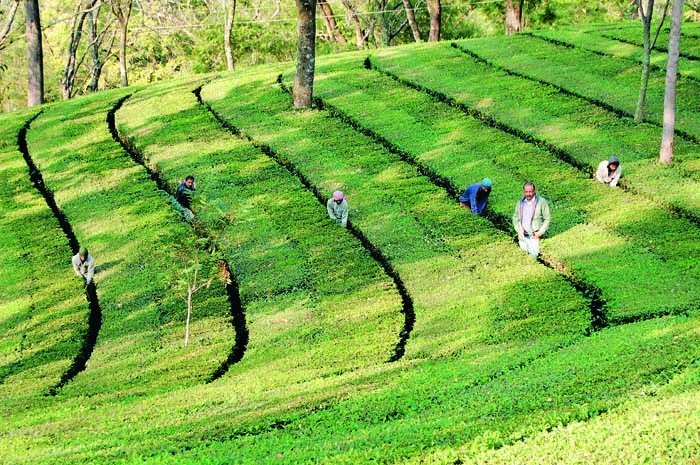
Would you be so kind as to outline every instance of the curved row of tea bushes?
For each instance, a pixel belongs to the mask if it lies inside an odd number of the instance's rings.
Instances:
[[[70,264],[72,253],[67,238],[45,200],[30,180],[29,169],[18,148],[19,130],[34,116],[27,112],[18,112],[0,121],[0,174],[3,180],[2,198],[0,202],[0,396],[3,400],[3,411],[22,411],[35,402],[34,396],[49,394],[71,367],[82,348],[87,331],[89,310],[80,281],[74,274]]]
[[[505,40],[471,40],[458,42],[458,47],[462,50],[476,55],[495,67],[519,74],[544,84],[552,84],[596,102],[602,102],[630,118],[634,116],[639,94],[639,84],[642,67],[640,62],[604,56],[580,49],[563,47],[526,35],[519,35]],[[700,82],[682,77],[677,81],[676,129],[688,134],[696,140],[700,139],[700,96]],[[650,69],[645,108],[645,121],[653,122],[660,128],[663,123],[666,68]],[[649,139],[659,146],[660,132],[658,128]],[[643,131],[638,127],[635,132]]]
[[[681,32],[680,45],[681,43],[680,58],[683,60],[679,63],[681,67],[694,68],[697,70],[700,59],[700,53],[698,53],[698,45],[700,45],[700,28],[696,23],[688,22],[681,25]],[[617,28],[602,32],[601,35],[606,38],[631,44],[641,48],[643,47],[643,37],[641,25],[636,30],[633,28]],[[667,22],[660,32],[654,48],[655,52],[656,51],[667,55],[670,36],[670,23]],[[654,34],[656,31],[656,25],[654,25]]]
[[[484,360],[449,357],[417,363],[372,389],[322,410],[291,421],[280,428],[260,434],[240,436],[196,446],[178,456],[178,463],[241,463],[272,464],[284,460],[290,463],[328,463],[350,465],[361,463],[505,463],[542,464],[537,446],[542,447],[542,458],[568,452],[579,458],[569,444],[574,438],[583,443],[580,450],[595,449],[595,444],[609,451],[608,461],[598,459],[597,463],[629,463],[629,456],[656,458],[671,454],[676,457],[696,453],[697,443],[691,441],[700,434],[700,417],[696,416],[700,319],[672,316],[605,329],[519,369],[510,370],[492,379],[476,381]],[[637,405],[642,414],[679,410],[678,424],[670,417],[647,418],[640,425],[645,445],[615,449],[631,439],[630,426],[637,420],[626,412],[630,402]],[[169,463],[172,458],[164,454],[144,461],[148,465]],[[670,426],[678,436],[669,444],[664,439],[672,436],[653,424]],[[670,410],[659,409],[659,396],[662,402],[675,404]],[[572,437],[566,432],[579,430],[582,437]],[[686,463],[672,460],[663,463]]]
[[[447,355],[476,356],[496,344],[504,344],[500,368],[510,359],[523,360],[577,339],[588,329],[590,316],[578,293],[555,273],[522,254],[512,240],[495,229],[489,222],[477,217],[466,217],[453,200],[409,165],[368,137],[359,134],[347,125],[316,110],[295,111],[291,108],[289,95],[273,85],[275,75],[257,76],[253,74],[214,81],[202,89],[202,97],[218,115],[260,144],[268,146],[328,195],[339,188],[348,196],[351,211],[350,222],[378,247],[401,277],[415,302],[416,322],[406,348],[407,357],[411,359]],[[541,344],[522,344],[533,337],[540,337]]]
[[[449,181],[454,191],[461,192],[465,187],[488,176],[495,182],[489,205],[490,215],[510,233],[514,234],[511,222],[514,206],[521,196],[523,182],[533,181],[542,195],[550,201],[553,219],[552,226],[543,245],[543,257],[558,268],[564,268],[575,281],[587,282],[601,290],[607,319],[613,323],[663,314],[683,312],[696,308],[700,294],[698,261],[694,258],[700,254],[700,231],[689,222],[678,218],[649,201],[621,190],[600,185],[543,149],[497,129],[460,111],[378,73],[363,69],[361,63],[339,59],[317,69],[318,81],[315,94],[337,111],[404,151],[419,164]]]
[[[373,64],[381,71],[396,76],[405,82],[429,91],[479,114],[505,129],[531,141],[551,148],[558,156],[592,173],[600,161],[614,155],[622,159],[624,168],[623,183],[629,190],[642,193],[653,201],[662,203],[684,215],[690,215],[696,223],[700,222],[700,189],[693,176],[697,169],[697,145],[677,139],[674,146],[675,162],[669,166],[659,166],[656,161],[658,157],[658,144],[651,143],[649,131],[641,131],[646,125],[634,125],[631,120],[620,118],[583,100],[562,94],[557,90],[521,77],[514,76],[478,61],[459,51],[445,45],[438,47],[420,45],[379,51],[373,58]]]
[[[700,415],[700,396],[696,391],[667,398],[632,401],[619,415],[603,416],[589,423],[577,423],[565,427],[561,426],[550,432],[543,433],[515,446],[484,452],[470,458],[454,451],[431,455],[428,460],[433,464],[454,464],[457,457],[462,457],[462,463],[470,465],[535,465],[543,463],[601,465],[637,463],[653,463],[661,465],[675,465],[693,463],[699,455],[700,429],[698,422]],[[425,463],[425,456],[419,460],[405,463]]]
[[[310,377],[321,377],[382,363],[391,357],[403,325],[401,300],[390,279],[357,240],[329,219],[325,209],[297,179],[252,145],[224,129],[191,92],[193,86],[157,86],[136,94],[126,102],[116,115],[117,128],[143,155],[148,164],[173,187],[188,174],[196,175],[198,195],[206,199],[206,204],[195,210],[202,223],[211,223],[221,205],[233,219],[232,224],[221,232],[217,240],[219,249],[227,258],[238,281],[250,334],[246,355],[228,382],[247,390],[270,389],[269,385],[249,385],[246,381],[247,371],[256,371],[265,366],[268,382],[278,382],[280,377],[287,383]]]
[[[600,56],[616,59],[622,59],[641,64],[644,58],[644,52],[642,46],[631,43],[613,39],[609,34],[624,29],[612,24],[610,28],[584,27],[571,27],[558,30],[543,30],[527,32],[526,34],[562,47],[576,48],[593,53]],[[696,80],[700,78],[700,67],[697,62],[679,57],[679,75]],[[650,58],[650,63],[653,70],[665,69],[668,57],[665,53],[653,49]],[[640,24],[635,22],[632,28],[632,34],[638,34],[642,31]],[[638,76],[641,77],[641,69]]]
[[[124,92],[79,99],[49,107],[33,123],[27,134],[28,150],[59,206],[70,222],[80,244],[86,246],[96,261],[95,281],[102,310],[102,324],[95,349],[86,370],[63,390],[68,397],[90,395],[127,396],[158,388],[168,390],[178,386],[202,382],[217,368],[216,358],[225,359],[231,346],[230,306],[220,282],[196,295],[198,311],[193,320],[193,345],[183,348],[186,306],[165,278],[178,263],[168,255],[169,231],[184,227],[163,194],[159,192],[140,166],[133,163],[111,136],[106,119],[110,109]]]

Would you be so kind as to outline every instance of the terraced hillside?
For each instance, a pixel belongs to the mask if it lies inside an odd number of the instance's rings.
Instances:
[[[630,116],[641,66],[633,27],[621,25],[387,49],[318,59],[313,110],[290,107],[294,65],[267,66],[110,92],[1,117],[0,166],[9,183],[2,213],[0,325],[1,463],[357,464],[362,463],[692,463],[700,461],[700,212],[698,120],[693,102],[700,88],[689,63],[679,90],[680,113],[674,165],[658,167],[660,79],[651,79],[649,120],[636,125]],[[519,250],[510,218],[525,181],[533,181],[552,207],[553,222],[537,261]],[[97,260],[97,301],[87,303],[69,260],[82,244]],[[484,216],[460,208],[456,198],[466,186],[487,176],[495,185]],[[614,190],[591,179],[598,162],[614,154],[622,159],[623,179]],[[173,196],[180,180],[196,176],[195,220],[187,220]],[[347,229],[327,217],[325,203],[334,190],[343,190],[351,205]],[[193,295],[189,345],[185,345],[187,288],[200,287]],[[663,49],[654,61],[663,75]]]

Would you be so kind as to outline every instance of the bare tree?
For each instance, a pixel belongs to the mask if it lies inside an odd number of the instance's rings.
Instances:
[[[117,20],[119,24],[119,35],[120,39],[119,46],[120,76],[120,83],[121,87],[128,87],[128,81],[126,55],[126,50],[128,34],[128,25],[131,13],[132,5],[132,0],[111,0],[111,9],[114,16]]]
[[[87,15],[89,40],[90,40],[88,47],[92,63],[90,71],[90,81],[87,87],[87,92],[97,92],[102,69],[104,65],[112,55],[112,50],[117,30],[113,27],[113,21],[110,15],[102,31],[98,32],[98,20],[101,7],[104,3],[100,1],[95,10],[90,10]],[[104,49],[104,56],[99,52]]]
[[[295,0],[298,12],[297,29],[298,37],[296,69],[293,92],[293,104],[295,108],[311,107],[313,100],[313,88],[315,69],[315,43],[316,29],[315,24],[316,4],[316,0]]]
[[[428,5],[430,16],[430,23],[429,42],[436,42],[440,41],[441,27],[441,0],[428,0]]]
[[[515,4],[513,0],[506,0],[505,5],[506,5],[505,26],[505,35],[511,35],[520,31],[522,26],[522,13],[524,0],[516,0]]]
[[[329,3],[325,0],[317,0],[318,5],[321,10],[322,17],[326,26],[329,36],[332,40],[336,42],[345,44],[347,41],[343,35],[336,22],[333,11]]]
[[[27,102],[29,107],[35,106],[44,103],[44,85],[42,35],[38,0],[25,0],[26,32],[28,65],[28,79]]]
[[[651,53],[654,47],[660,31],[666,17],[670,0],[666,1],[662,17],[652,41],[651,36],[651,27],[654,5],[654,0],[647,0],[646,11],[643,4],[645,0],[636,0],[639,15],[643,26],[644,48],[644,54],[642,71],[640,89],[635,116],[635,121],[639,123],[643,121],[646,96],[650,69]]]
[[[72,17],[68,50],[68,54],[61,81],[61,93],[64,100],[72,97],[75,80],[78,68],[80,63],[77,57],[78,48],[82,39],[83,32],[83,28],[87,15],[88,10],[94,7],[97,0],[78,0],[75,11]]]
[[[353,25],[355,30],[356,42],[358,49],[365,49],[365,42],[367,35],[363,29],[357,14],[353,8],[352,3],[348,0],[341,0],[343,4],[347,10],[350,20]]]
[[[225,18],[224,35],[224,46],[227,65],[227,71],[234,71],[234,59],[231,44],[231,34],[236,12],[237,0],[223,0]]]
[[[3,3],[5,2],[0,3],[0,12],[4,13],[5,19],[4,24],[2,24],[2,28],[0,30],[0,50],[4,49],[7,41],[10,36],[16,12],[20,4],[20,0],[12,0],[6,7]],[[7,13],[3,12],[4,8],[7,8]]]
[[[389,4],[390,0],[377,0],[376,4],[374,7],[378,12],[375,16],[381,19],[381,38],[384,46],[391,46],[393,41],[402,31],[408,24],[405,10],[400,2],[396,2],[393,6]]]
[[[407,19],[412,31],[415,42],[420,42],[421,40],[420,30],[419,29],[415,17],[413,5],[411,4],[411,0],[403,0],[404,7],[406,12]]]
[[[672,162],[673,158],[673,146],[675,126],[675,111],[676,89],[677,74],[680,48],[680,37],[684,0],[673,0],[672,15],[668,54],[664,104],[664,119],[663,130],[659,161],[662,164],[667,164]]]

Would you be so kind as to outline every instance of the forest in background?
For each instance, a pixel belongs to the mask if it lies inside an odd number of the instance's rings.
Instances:
[[[294,3],[288,0],[189,0],[185,1],[163,0],[144,1],[132,0],[126,40],[126,62],[130,84],[141,84],[193,74],[224,70],[243,66],[295,60],[296,52],[297,11]],[[50,102],[94,91],[120,87],[119,38],[118,19],[113,12],[114,6],[126,3],[115,0],[70,1],[46,0],[40,2],[44,57],[45,101]],[[331,0],[317,3],[317,54],[375,48],[428,40],[431,19],[428,0]],[[582,3],[570,0],[458,0],[440,3],[440,40],[448,40],[499,35],[505,32],[506,4],[522,7],[522,30],[552,28],[571,24],[594,23],[634,19],[636,8],[633,1],[615,0]],[[27,58],[24,10],[19,7],[11,29],[0,44],[0,74],[3,84],[0,88],[0,110],[9,111],[26,106],[27,82]],[[230,42],[232,62],[228,67],[224,46],[224,31],[227,20],[232,21]],[[0,0],[0,27],[4,27],[14,0]],[[699,0],[686,2],[686,16],[691,19],[697,15]],[[76,30],[76,19],[87,10],[91,10],[80,31]],[[409,26],[408,11],[414,11],[415,28]],[[70,63],[71,43],[75,48],[74,63]],[[67,74],[72,77],[68,87],[65,83]],[[83,38],[76,43],[77,34]]]
[[[287,0],[156,0],[152,1],[82,0],[66,1],[46,0],[40,2],[44,58],[45,101],[50,102],[92,92],[120,87],[119,26],[113,7],[131,3],[126,40],[126,61],[130,84],[141,84],[193,74],[231,69],[236,67],[295,60],[297,12],[294,2]],[[333,0],[317,2],[317,54],[375,48],[428,40],[431,17],[428,0]],[[568,0],[457,0],[452,2],[440,2],[440,40],[448,40],[499,35],[505,32],[507,4],[521,9],[521,26],[523,30],[554,28],[571,24],[596,23],[635,19],[636,9],[634,1],[612,0],[585,3]],[[0,111],[10,111],[26,106],[27,84],[27,58],[24,10],[18,7],[11,28],[7,29],[7,20],[15,0],[0,0],[0,27],[7,30],[0,33],[0,72],[3,84],[0,88]],[[228,66],[224,46],[224,32],[227,20],[232,22],[230,42],[232,62]],[[686,18],[697,19],[700,0],[686,1]],[[89,10],[81,31],[76,28],[76,19]],[[415,28],[409,24],[408,11],[413,11]],[[76,48],[71,64],[71,46]],[[69,85],[65,85],[66,75],[71,75]],[[662,3],[655,8],[662,11]]]

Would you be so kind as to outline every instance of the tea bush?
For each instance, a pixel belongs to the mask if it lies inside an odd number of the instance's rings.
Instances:
[[[65,388],[73,395],[92,395],[114,391],[115,382],[120,388],[119,396],[154,389],[154,383],[168,390],[176,379],[178,384],[202,382],[215,368],[210,361],[213,357],[224,357],[230,347],[227,343],[232,329],[229,321],[230,309],[221,284],[199,294],[201,308],[212,306],[220,310],[202,310],[203,315],[213,314],[211,318],[202,318],[195,323],[196,344],[188,349],[183,348],[185,305],[160,276],[176,265],[167,256],[167,231],[183,227],[167,201],[140,167],[132,162],[110,135],[106,116],[122,92],[71,101],[64,106],[49,107],[33,123],[27,134],[28,149],[57,203],[68,219],[80,244],[86,246],[96,261],[95,281],[103,317],[97,343],[86,370]]]
[[[400,78],[396,81],[361,66],[367,52],[318,59],[316,109],[294,110],[287,90],[294,65],[269,66],[104,93],[44,107],[25,135],[29,151],[77,239],[67,241],[32,186],[14,142],[31,113],[0,116],[0,168],[10,182],[11,200],[0,208],[4,220],[0,278],[9,291],[0,295],[0,369],[22,366],[1,385],[0,462],[24,464],[99,463],[337,463],[628,463],[631,459],[682,464],[697,458],[698,339],[695,188],[692,146],[682,141],[675,165],[659,168],[645,151],[648,143],[628,121],[558,89],[484,64],[443,43],[379,50],[369,62]],[[183,349],[184,305],[165,276],[177,269],[170,252],[184,237],[206,246],[197,251],[207,262],[225,258],[240,294],[218,283],[196,294],[192,345]],[[103,320],[88,366],[52,396],[42,395],[67,369],[88,318],[80,287],[66,262],[75,241],[91,248],[99,266],[97,281]],[[514,242],[509,219],[524,179],[533,179],[555,208],[553,234],[543,244],[548,267],[527,257]],[[605,152],[629,147],[624,189],[610,190],[588,177]],[[486,215],[481,218],[459,208],[455,198],[465,186],[486,176],[497,180]],[[186,174],[197,176],[196,221],[184,223],[170,195]],[[347,193],[352,211],[347,231],[326,217],[324,201],[338,188]],[[50,276],[58,282],[37,299],[22,299],[27,284],[14,279]],[[27,351],[14,353],[23,329],[54,363],[39,365]],[[609,327],[593,310],[608,297]],[[49,231],[23,238],[31,224]],[[65,332],[56,330],[68,313],[71,319]],[[12,326],[31,315],[33,327]],[[34,247],[36,261],[22,246]]]
[[[357,62],[335,60],[332,65],[319,70],[318,96],[341,118],[349,119],[382,140],[386,146],[394,146],[415,164],[447,183],[446,190],[459,193],[468,185],[489,176],[495,183],[486,216],[507,233],[514,234],[510,219],[524,182],[534,181],[540,191],[552,204],[553,222],[544,244],[543,254],[548,262],[585,286],[600,289],[607,317],[612,323],[670,312],[683,312],[695,307],[697,284],[678,285],[697,273],[694,257],[700,233],[691,223],[677,218],[643,198],[599,185],[577,170],[565,164],[550,152],[511,135],[382,75],[362,69]],[[325,69],[345,72],[326,76]],[[634,279],[620,279],[620,276],[634,276]]]
[[[695,180],[697,145],[678,140],[674,147],[677,163],[669,167],[659,168],[656,162],[659,146],[645,125],[635,125],[587,102],[562,94],[555,89],[521,77],[514,76],[455,51],[447,50],[446,46],[427,50],[424,45],[380,52],[373,57],[373,63],[381,70],[475,111],[521,137],[551,148],[561,158],[592,174],[599,161],[614,155],[622,159],[624,174],[623,185],[634,192],[641,193],[653,200],[662,202],[682,215],[691,216],[697,222],[700,217],[700,198]],[[410,53],[410,62],[405,58]]]
[[[25,402],[33,396],[50,394],[71,368],[82,349],[88,329],[88,306],[78,278],[74,275],[71,265],[72,254],[68,239],[41,194],[30,180],[30,171],[19,150],[21,128],[37,115],[24,111],[0,120],[0,171],[4,180],[3,199],[0,203],[1,228],[0,237],[0,335],[0,390],[5,410],[22,409]]]

